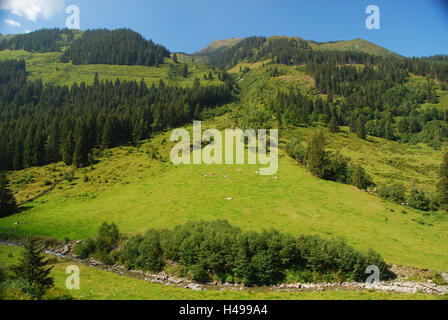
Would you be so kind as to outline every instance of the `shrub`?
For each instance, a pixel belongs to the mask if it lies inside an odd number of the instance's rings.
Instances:
[[[365,171],[363,167],[359,165],[356,165],[353,170],[352,179],[352,184],[356,187],[361,190],[366,190],[374,184],[370,177]]]
[[[390,200],[398,203],[402,203],[405,202],[406,198],[406,187],[401,183],[395,183],[391,185],[390,190]]]
[[[298,161],[303,164],[306,164],[307,155],[307,151],[305,147],[302,145],[298,139],[293,139],[288,142],[286,147],[287,149],[288,154],[297,161]]]
[[[75,246],[74,251],[75,255],[76,255],[82,259],[87,259],[90,255],[94,253],[96,249],[95,244],[95,242],[91,239],[89,239],[84,242],[82,242],[78,244]]]
[[[75,248],[75,254],[81,258],[85,259],[92,256],[96,254],[99,261],[107,265],[112,265],[117,261],[117,257],[113,251],[117,245],[120,238],[120,235],[117,226],[113,223],[111,224],[103,223],[100,227],[98,231],[98,236],[94,239],[89,239],[79,244]]]
[[[158,272],[162,270],[164,266],[163,257],[163,253],[160,242],[159,233],[155,230],[149,230],[144,236],[138,235],[128,240],[123,247],[121,253],[121,259],[128,268],[146,270],[154,272]]]
[[[159,233],[161,246],[163,254],[166,258],[178,263],[195,281],[204,282],[209,281],[211,276],[217,276],[222,282],[234,279],[247,285],[270,285],[284,281],[286,274],[295,273],[299,278],[310,277],[316,279],[333,280],[365,280],[365,271],[368,266],[373,264],[380,268],[383,278],[391,277],[381,256],[373,251],[362,253],[349,246],[344,240],[336,239],[326,240],[316,236],[310,236],[295,238],[277,231],[251,232],[244,232],[224,221],[214,222],[191,222]],[[141,258],[140,245],[145,239],[141,236],[137,236],[130,239],[125,245],[122,252],[122,259],[132,266],[141,267],[139,262]],[[150,234],[157,234],[154,230]]]
[[[338,152],[334,153],[328,153],[324,169],[324,179],[341,183],[349,183],[350,178],[349,169],[349,159],[343,156]]]
[[[427,198],[426,193],[415,188],[414,187],[411,191],[408,201],[409,206],[416,209],[423,211],[429,211],[430,209],[430,200]]]

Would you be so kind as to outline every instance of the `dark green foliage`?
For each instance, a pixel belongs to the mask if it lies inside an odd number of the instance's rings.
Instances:
[[[427,197],[425,192],[417,189],[418,188],[412,188],[408,199],[408,204],[409,206],[419,210],[425,211],[429,211],[430,209],[430,201]]]
[[[139,34],[133,31],[126,29],[118,29],[112,31],[104,29],[100,30],[88,30],[83,33],[82,37],[72,42],[68,49],[64,52],[63,61],[71,60],[74,65],[85,64],[101,64],[158,66],[164,62],[164,57],[170,57],[169,51],[163,46],[154,44],[151,40],[146,40]]]
[[[352,184],[356,187],[361,190],[367,190],[371,185],[372,187],[373,183],[371,179],[364,169],[361,165],[356,165],[353,170],[352,179]]]
[[[2,269],[0,267],[0,283],[4,282],[5,281],[7,277],[6,276],[6,272]]]
[[[437,202],[442,206],[446,207],[448,204],[448,153],[445,153],[442,164],[441,163],[439,177],[439,181],[437,185]]]
[[[25,50],[31,52],[58,52],[62,50],[62,46],[66,45],[73,40],[74,34],[72,30],[66,29],[61,30],[59,29],[43,29],[25,34],[16,35],[9,39],[0,42],[0,50],[10,49],[11,50]]]
[[[339,152],[332,153],[326,152],[325,160],[324,173],[323,179],[347,184],[351,183],[350,178],[350,159],[341,155]]]
[[[380,269],[380,273],[382,280],[390,279],[394,276],[388,269],[387,265],[378,253],[370,249],[367,254],[363,254],[352,248],[342,239],[324,240],[317,236],[306,236],[299,238],[297,247],[303,261],[303,265],[302,269],[316,271],[320,273],[328,273],[333,274],[338,278],[334,280],[350,279],[351,280],[362,281],[366,279],[365,272],[368,265],[375,265]]]
[[[74,164],[79,167],[87,166],[90,162],[89,155],[93,148],[101,146],[106,148],[150,138],[155,133],[166,128],[181,126],[193,118],[191,106],[196,106],[194,112],[220,105],[231,101],[233,88],[232,78],[223,72],[219,77],[225,81],[225,85],[202,86],[197,84],[193,87],[184,88],[167,86],[161,81],[159,87],[148,88],[144,81],[100,81],[96,75],[93,85],[75,84],[70,87],[48,86],[44,88],[41,81],[26,82],[26,70],[24,61],[0,61],[0,170],[16,170],[33,166],[39,166],[53,162],[62,161],[68,165]]]
[[[265,231],[261,233],[249,232],[240,234],[237,241],[237,250],[234,270],[236,278],[245,284],[266,285],[271,285],[281,282],[285,276],[284,271],[289,266],[291,257],[289,255],[288,244],[295,243],[293,239],[276,231]]]
[[[357,121],[356,124],[356,134],[359,139],[366,139],[366,129],[364,120],[362,116],[359,116]]]
[[[400,204],[404,203],[406,200],[406,187],[401,183],[395,183],[387,187],[386,185],[379,187],[379,194],[382,198],[387,199]]]
[[[74,249],[74,253],[82,259],[86,259],[95,252],[96,249],[94,240],[90,239],[89,239],[84,242],[80,242],[79,245],[78,243]]]
[[[225,221],[216,221],[212,222],[192,222],[159,232],[151,230],[144,236],[134,236],[125,244],[121,253],[121,257],[128,267],[153,270],[158,271],[162,266],[162,256],[183,266],[194,280],[200,282],[208,282],[213,276],[223,282],[229,279],[248,285],[266,285],[275,284],[283,281],[288,270],[295,273],[317,272],[321,275],[332,275],[338,281],[350,280],[363,281],[366,277],[365,271],[368,265],[375,265],[380,268],[382,278],[388,279],[393,276],[389,271],[384,261],[377,253],[370,251],[366,254],[357,251],[349,246],[342,240],[325,240],[316,236],[305,236],[297,238],[276,231],[250,232],[245,232]],[[146,238],[148,243],[144,245]]]
[[[11,267],[16,279],[22,279],[29,285],[25,292],[38,299],[41,299],[46,292],[54,286],[54,279],[49,275],[53,267],[48,267],[49,261],[44,257],[43,250],[35,239],[30,239],[24,244],[25,250],[23,256],[20,260],[18,265]]]
[[[163,253],[160,242],[160,236],[158,232],[154,230],[148,230],[144,236],[138,235],[131,238],[125,243],[121,251],[121,259],[126,266],[131,269],[137,269],[155,272],[159,272],[164,268]]]
[[[336,117],[333,116],[330,121],[328,125],[328,128],[331,133],[336,133],[340,130],[339,129]]]
[[[323,178],[325,174],[325,162],[326,158],[325,149],[325,139],[322,132],[319,132],[314,134],[310,141],[308,145],[307,154],[307,164],[308,168],[313,175],[319,178]]]
[[[17,206],[16,201],[9,187],[9,182],[4,172],[0,172],[0,218],[8,216],[16,212],[17,210]]]
[[[83,259],[85,259],[92,256],[96,258],[101,262],[107,265],[113,265],[117,260],[117,256],[114,250],[117,249],[118,242],[120,239],[120,235],[117,226],[113,223],[109,224],[104,222],[98,230],[98,236],[94,239],[89,239],[84,242],[79,243],[75,248],[74,252],[78,256]]]
[[[232,270],[236,241],[236,237],[241,230],[230,225],[225,221],[214,221],[216,222],[189,223],[164,232],[161,236],[161,242],[164,253],[168,259],[178,262],[182,265],[189,267],[196,265],[202,267],[209,272],[218,276],[221,280],[225,280],[228,274],[232,274]]]
[[[286,148],[289,155],[297,161],[303,164],[306,164],[307,158],[307,147],[303,146],[299,139],[293,139],[289,141],[288,142]]]
[[[187,63],[186,65],[185,63],[183,67],[182,74],[183,78],[188,78],[189,72]]]

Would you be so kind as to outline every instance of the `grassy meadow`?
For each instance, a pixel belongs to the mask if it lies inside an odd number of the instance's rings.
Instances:
[[[0,60],[21,59],[25,59],[28,75],[28,79],[33,80],[42,79],[43,84],[54,85],[71,85],[75,83],[85,82],[92,85],[96,73],[100,74],[100,79],[114,81],[118,78],[121,80],[132,80],[139,81],[143,78],[148,86],[154,84],[158,85],[161,78],[165,83],[171,85],[192,86],[195,78],[201,79],[201,84],[205,85],[221,83],[214,74],[214,80],[204,80],[203,76],[213,70],[204,65],[188,62],[189,74],[188,78],[183,78],[180,73],[173,73],[170,77],[170,63],[173,63],[171,59],[165,59],[165,63],[159,67],[135,66],[113,65],[74,65],[71,63],[61,63],[60,60],[62,53],[57,52],[45,53],[32,53],[22,50],[12,51],[8,50],[0,51]]]
[[[102,221],[115,222],[124,234],[134,234],[152,228],[168,228],[188,221],[226,219],[244,229],[259,230],[273,228],[295,235],[304,234],[317,234],[327,237],[345,237],[350,244],[360,249],[372,248],[382,254],[387,262],[444,271],[448,270],[446,255],[448,251],[448,217],[444,212],[425,213],[403,206],[385,201],[376,196],[358,190],[354,187],[317,179],[284,153],[280,152],[278,179],[255,174],[261,165],[194,165],[174,166],[169,163],[169,152],[172,145],[167,132],[138,147],[119,147],[106,152],[96,165],[82,169],[73,169],[73,178],[65,171],[66,167],[61,164],[38,168],[32,168],[13,173],[10,177],[18,198],[31,197],[48,187],[44,182],[48,180],[54,185],[50,192],[27,204],[21,213],[0,220],[0,228],[7,227],[10,232],[16,229],[19,235],[31,234],[66,239],[85,239],[94,235]],[[392,145],[389,153],[384,151],[385,163],[381,157],[381,151],[374,157],[375,147],[381,143],[359,141],[363,145],[348,147],[346,152],[361,158],[368,171],[376,178],[374,168],[382,174],[390,170],[392,176],[402,171],[387,159],[407,159],[406,148],[402,153],[391,150],[400,145]],[[419,146],[421,154],[415,150],[415,161],[407,160],[413,165],[432,166],[435,173],[437,155],[425,156],[431,150]],[[15,182],[28,175],[34,176],[29,188],[25,185],[17,186]],[[408,170],[407,173],[423,180],[423,172]],[[349,134],[344,142],[342,134],[336,141],[350,145]]]

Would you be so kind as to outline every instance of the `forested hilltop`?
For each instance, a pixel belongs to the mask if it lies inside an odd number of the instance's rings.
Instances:
[[[229,71],[240,64],[239,70],[234,71],[243,77],[250,74],[251,68],[247,66],[243,68],[243,64],[262,64],[258,71],[265,70],[259,77],[267,77],[273,79],[284,76],[279,65],[297,68],[313,79],[316,91],[304,95],[300,87],[274,90],[260,102],[265,105],[262,116],[267,119],[274,117],[280,126],[310,125],[314,123],[330,124],[334,131],[339,126],[348,126],[362,138],[368,135],[414,143],[425,142],[437,148],[448,138],[448,128],[447,124],[448,114],[446,108],[419,108],[424,104],[437,104],[439,100],[436,89],[446,90],[448,78],[448,64],[444,55],[426,58],[399,58],[392,56],[382,56],[347,50],[314,50],[308,41],[298,38],[274,37],[251,37],[240,41],[234,46],[223,51],[210,62],[217,67]],[[411,82],[412,75],[423,76],[427,79],[416,83]]]
[[[134,65],[157,66],[164,62],[164,58],[170,56],[169,50],[162,46],[155,44],[150,40],[146,40],[139,34],[133,31],[127,29],[109,30],[104,29],[102,30],[89,30],[83,33],[82,37],[72,42],[68,49],[64,53],[62,60],[67,61],[71,60],[73,64],[104,64],[127,65]]]
[[[42,53],[47,52],[57,52],[61,51],[63,47],[69,44],[79,32],[67,29],[59,29],[56,28],[52,29],[44,29],[26,34],[21,34],[8,37],[1,41],[0,42],[0,50],[25,50],[31,52],[38,52]]]
[[[227,103],[232,99],[233,84],[230,77],[220,76],[225,81],[224,85],[201,86],[198,78],[193,87],[185,88],[167,85],[161,80],[158,86],[148,87],[144,81],[101,81],[96,75],[93,85],[87,85],[83,82],[72,86],[43,86],[41,81],[27,81],[25,61],[6,61],[0,63],[0,168],[10,170],[42,165],[63,160],[68,165],[84,166],[92,162],[89,156],[93,148],[105,148],[149,138],[153,134],[167,128],[181,126],[199,115],[202,110]]]
[[[0,42],[0,50],[24,50],[30,52],[38,52],[40,53],[65,51],[60,60],[66,63],[70,61],[75,65],[84,64],[138,65],[151,66],[158,66],[163,63],[165,58],[170,56],[170,51],[163,46],[155,43],[151,40],[147,40],[137,33],[128,29],[107,30],[107,29],[80,31],[76,30],[62,29],[53,28],[55,29],[44,29],[25,34],[21,34],[6,38]]]

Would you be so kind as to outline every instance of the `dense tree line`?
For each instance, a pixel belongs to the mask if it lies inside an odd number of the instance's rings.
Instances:
[[[355,250],[343,240],[326,240],[316,236],[302,236],[296,237],[273,230],[260,232],[244,231],[231,225],[226,221],[215,221],[213,222],[192,222],[177,226],[169,230],[150,230],[143,235],[132,236],[119,250],[118,241],[118,232],[115,226],[103,224],[98,237],[79,244],[75,250],[79,256],[84,258],[92,256],[107,264],[113,264],[119,261],[131,269],[158,272],[164,269],[167,261],[175,262],[181,266],[181,276],[186,276],[203,283],[209,282],[213,278],[223,282],[231,282],[249,285],[271,285],[284,281],[287,273],[291,273],[303,281],[340,281],[349,280],[364,281],[366,277],[365,271],[368,265],[375,265],[380,268],[382,279],[394,277],[379,254],[371,250],[365,253]]]
[[[411,58],[405,60],[405,65],[408,70],[413,73],[422,76],[430,75],[434,79],[444,82],[448,82],[448,59],[446,55],[440,55],[427,58]]]
[[[101,64],[158,66],[164,62],[164,58],[170,56],[169,50],[162,46],[153,43],[152,40],[146,40],[139,34],[133,31],[126,29],[119,29],[111,31],[104,29],[98,30],[88,30],[83,33],[82,37],[72,42],[63,55],[62,60],[67,61],[71,60],[73,64],[77,65],[82,64]]]
[[[0,50],[10,49],[11,50],[25,50],[31,52],[57,52],[61,51],[63,46],[66,45],[73,40],[74,35],[73,31],[66,29],[44,29],[25,34],[16,35],[8,39],[0,41]]]
[[[288,65],[299,65],[311,63],[321,64],[325,63],[344,64],[372,64],[382,59],[377,56],[355,51],[334,51],[312,50],[308,41],[298,38],[290,38],[282,37],[276,38],[256,37],[249,37],[241,41],[234,46],[225,50],[212,60],[212,64],[224,70],[231,68],[241,61],[246,60],[250,62],[262,61],[270,58],[273,63],[278,63]]]
[[[224,85],[201,86],[200,81],[196,80],[194,86],[186,88],[168,86],[161,80],[158,86],[148,87],[144,81],[100,81],[97,74],[92,85],[86,85],[84,82],[70,86],[43,86],[41,81],[26,81],[26,70],[24,61],[7,61],[0,63],[0,148],[0,169],[18,169],[34,166],[38,166],[62,160],[67,164],[74,164],[78,166],[85,166],[90,162],[89,154],[93,148],[107,148],[148,138],[155,132],[171,127],[177,127],[200,116],[201,110],[228,102],[232,97],[232,80],[228,77]]]

